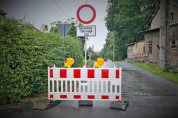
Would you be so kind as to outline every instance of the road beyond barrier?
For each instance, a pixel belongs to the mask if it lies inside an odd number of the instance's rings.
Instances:
[[[48,99],[51,100],[96,100],[117,101],[121,101],[121,71],[122,73],[121,68],[70,68],[58,68],[54,67],[50,68],[48,66]]]

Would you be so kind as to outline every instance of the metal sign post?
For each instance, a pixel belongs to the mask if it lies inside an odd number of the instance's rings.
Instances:
[[[80,37],[85,37],[85,67],[86,69],[87,55],[87,40],[88,36],[96,36],[96,26],[94,25],[86,25],[88,26],[83,26],[77,27],[77,36]]]
[[[65,36],[67,35],[69,31],[72,26],[72,24],[56,24],[57,27],[63,38],[63,58],[65,63],[65,54],[64,41]]]
[[[64,42],[64,40],[65,36],[64,38],[65,32],[65,26],[63,24],[63,58],[65,64],[65,53]],[[64,67],[65,65],[64,63]]]
[[[85,33],[85,67],[86,69],[87,59],[87,43],[88,33]]]
[[[78,9],[76,15],[79,21],[84,24],[88,24],[92,23],[95,19],[96,15],[96,11],[95,11],[94,7],[88,4],[83,4],[85,5],[81,5]],[[96,36],[96,26],[92,25],[88,26],[83,26],[77,27],[77,36],[80,37],[85,37],[85,67],[86,69],[87,53],[87,40],[88,36]],[[92,15],[91,19],[85,20],[87,19],[84,19],[80,16],[83,16],[79,13],[89,12],[90,11],[85,11],[86,7],[87,8],[91,10],[93,15]],[[85,13],[84,16],[86,15]]]

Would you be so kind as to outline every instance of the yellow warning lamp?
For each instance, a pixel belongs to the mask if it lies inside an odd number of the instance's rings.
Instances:
[[[95,63],[95,67],[100,68],[104,63],[104,59],[102,58],[97,58],[97,62]]]
[[[95,67],[98,68],[98,65],[96,61],[95,63]]]
[[[73,64],[74,63],[74,59],[72,58],[67,58],[67,62],[65,63],[65,67],[66,67],[70,68]]]

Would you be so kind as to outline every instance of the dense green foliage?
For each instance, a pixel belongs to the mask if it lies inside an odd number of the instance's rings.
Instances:
[[[98,57],[99,59],[98,54],[99,53],[94,52],[90,46],[87,51],[87,59],[95,61]]]
[[[59,67],[63,67],[63,49],[62,45],[63,39],[59,33],[50,32],[52,33],[46,33],[34,30],[31,26],[27,24],[23,25],[15,20],[11,19],[6,19],[3,24],[0,24],[0,104],[9,103],[19,102],[22,97],[33,96],[46,90],[47,84],[47,67],[51,67],[55,65]],[[74,58],[75,62],[73,66],[79,66],[83,60],[83,56],[82,43],[77,37],[67,36],[65,39],[65,52],[66,58],[70,57]]]
[[[113,42],[114,36],[113,38],[113,33],[108,33],[106,40],[106,44],[105,42],[104,47],[99,53],[100,58],[101,57],[105,60],[109,59],[107,58],[113,59]]]
[[[108,38],[114,38],[113,34],[115,31],[115,51],[116,57],[115,55],[115,60],[121,60],[125,58],[126,58],[126,54],[127,52],[126,48],[126,44],[137,40],[143,40],[143,36],[142,34],[138,34],[139,31],[142,31],[148,29],[146,26],[149,22],[152,17],[153,14],[155,13],[159,6],[159,0],[109,0],[108,2],[107,15],[105,19],[107,28],[108,29],[110,33],[107,35],[112,35],[112,37],[110,36],[108,36],[106,40],[106,45],[105,43],[104,47],[100,53],[101,58],[102,57],[105,56],[105,58],[112,58],[113,46],[113,41],[112,41]],[[103,55],[106,54],[108,55]]]

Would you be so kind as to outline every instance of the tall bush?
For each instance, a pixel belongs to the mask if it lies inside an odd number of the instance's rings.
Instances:
[[[3,24],[0,24],[0,104],[11,103],[19,102],[22,97],[30,96],[34,96],[39,93],[45,90],[47,86],[47,67],[55,65],[61,67],[63,66],[63,55],[62,38],[60,34],[54,33],[46,33],[34,30],[29,24],[24,25],[20,25],[16,20],[10,19],[6,19]],[[66,57],[72,57],[76,60],[74,66],[79,66],[83,59],[81,42],[75,37],[68,36],[65,40],[65,49]]]

